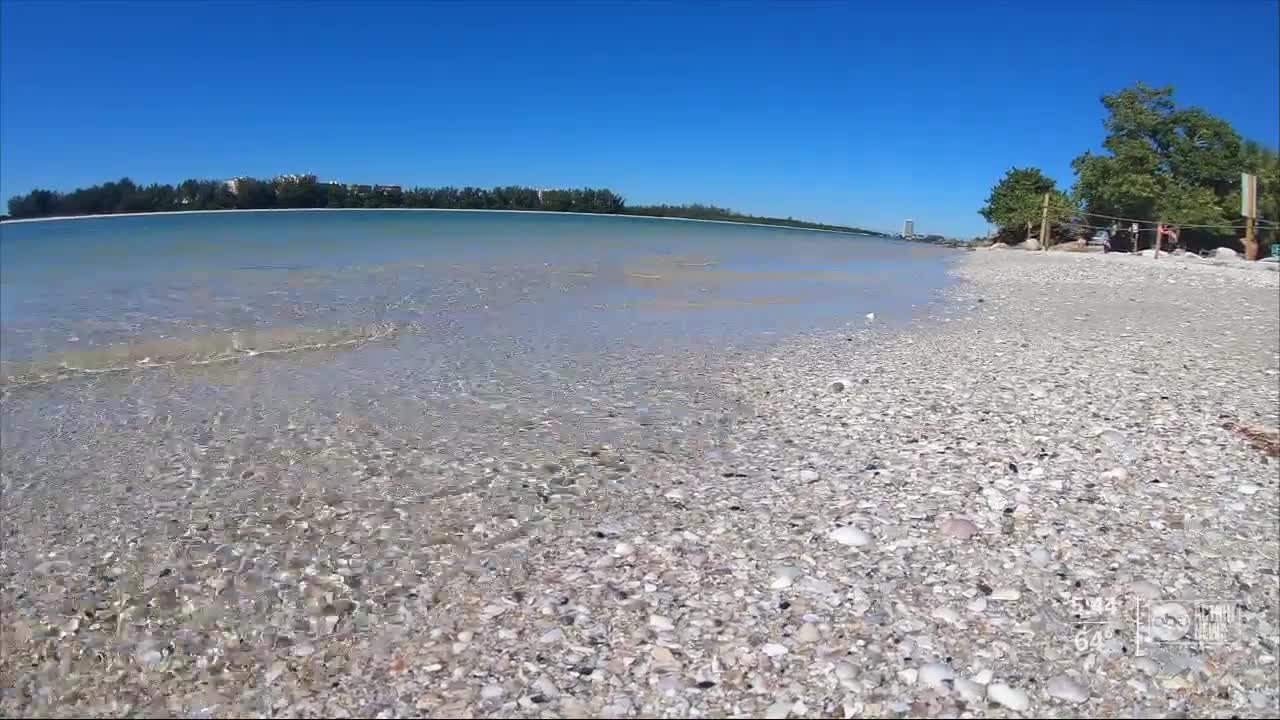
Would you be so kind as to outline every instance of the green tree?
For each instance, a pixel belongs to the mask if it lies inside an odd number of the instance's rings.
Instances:
[[[1242,140],[1230,124],[1197,107],[1180,108],[1175,104],[1173,87],[1153,87],[1142,83],[1101,98],[1108,115],[1104,123],[1107,134],[1102,144],[1106,153],[1085,152],[1071,163],[1077,174],[1076,193],[1088,212],[1120,216],[1174,224],[1197,224],[1215,227],[1192,235],[1210,243],[1212,238],[1233,234],[1232,226],[1238,212],[1239,175],[1242,169]],[[1236,207],[1229,202],[1234,192]]]
[[[1038,228],[1042,218],[1045,193],[1050,193],[1050,223],[1061,223],[1070,217],[1073,205],[1066,194],[1058,190],[1054,179],[1045,176],[1039,168],[1014,168],[1007,171],[1004,177],[992,189],[984,206],[978,211],[988,222],[997,226],[999,230],[998,237],[1005,242],[1018,242],[1021,238],[1030,236],[1034,228]]]

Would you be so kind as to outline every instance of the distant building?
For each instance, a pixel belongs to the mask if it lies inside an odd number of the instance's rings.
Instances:
[[[906,219],[904,223],[902,235],[905,237],[909,238],[914,236],[914,221],[911,219]]]
[[[402,193],[402,188],[398,185],[377,185],[373,187],[375,191],[383,193]]]

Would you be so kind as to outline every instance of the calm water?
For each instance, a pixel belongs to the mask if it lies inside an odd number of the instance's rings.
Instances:
[[[677,426],[714,427],[733,411],[718,405],[711,376],[736,353],[803,331],[839,326],[874,312],[881,318],[903,317],[943,284],[947,250],[849,235],[706,223],[541,214],[370,211],[200,214],[7,224],[0,228],[0,387],[4,392],[4,469],[10,479],[89,480],[105,472],[133,472],[143,457],[202,451],[218,432],[253,436],[236,452],[269,455],[282,434],[350,422],[354,418],[462,462],[469,456],[553,456],[575,446],[653,437]]]

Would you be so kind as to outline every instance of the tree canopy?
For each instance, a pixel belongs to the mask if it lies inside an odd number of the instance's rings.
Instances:
[[[1014,168],[1007,171],[1005,176],[992,190],[984,206],[978,211],[988,222],[997,226],[1002,240],[1015,242],[1029,233],[1031,228],[1039,227],[1044,210],[1044,194],[1050,193],[1050,222],[1060,222],[1066,218],[1069,201],[1066,194],[1057,189],[1055,181],[1047,176],[1038,168]]]
[[[1050,220],[1060,224],[1080,220],[1082,225],[1111,225],[1109,216],[1134,219],[1141,222],[1199,226],[1187,229],[1179,239],[1191,247],[1240,244],[1240,172],[1251,172],[1259,175],[1260,238],[1274,238],[1274,224],[1280,217],[1280,161],[1275,150],[1242,138],[1229,123],[1198,107],[1178,107],[1173,88],[1138,84],[1101,97],[1107,113],[1101,152],[1086,151],[1071,162],[1077,179],[1069,197],[1064,193],[1053,202],[1064,211]],[[980,214],[1002,229],[1027,222],[1031,194],[1053,190],[1053,181],[1034,169],[1013,169],[996,186]]]
[[[228,181],[188,179],[175,186],[155,184],[143,187],[126,178],[64,193],[40,189],[9,199],[9,214],[14,218],[195,210],[303,208],[409,208],[523,210],[640,215],[760,223],[878,235],[882,233],[844,226],[748,215],[709,205],[677,205],[627,206],[623,197],[611,190],[598,188],[542,189],[519,186],[500,186],[489,189],[474,187],[416,187],[405,191],[398,186],[322,183],[313,175],[287,175],[268,180],[243,177]]]

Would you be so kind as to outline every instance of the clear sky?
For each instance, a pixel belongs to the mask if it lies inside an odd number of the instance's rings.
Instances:
[[[786,215],[891,230],[912,216],[919,232],[972,235],[986,230],[976,210],[1007,167],[1035,165],[1069,185],[1071,159],[1102,139],[1100,95],[1138,81],[1176,86],[1180,103],[1201,105],[1271,147],[1280,144],[1280,14],[1277,0],[1013,2],[685,3],[516,3],[163,2],[70,4],[0,0],[0,193],[6,198],[37,186],[63,190],[127,175],[142,183],[307,171],[348,182],[442,185],[608,186],[635,203],[701,201],[759,214]]]

